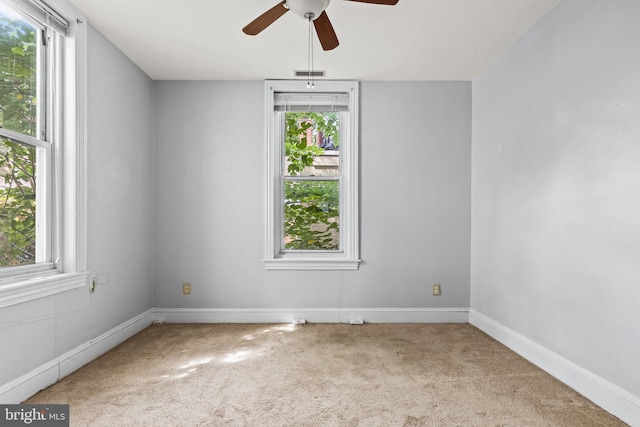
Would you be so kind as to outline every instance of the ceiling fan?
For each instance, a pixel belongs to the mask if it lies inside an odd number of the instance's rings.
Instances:
[[[324,51],[333,49],[339,45],[339,41],[331,23],[325,11],[329,4],[330,0],[283,0],[261,15],[242,29],[244,33],[250,35],[257,35],[290,10],[305,20],[313,21],[317,34]],[[363,3],[386,5],[394,5],[398,3],[398,0],[345,0]]]

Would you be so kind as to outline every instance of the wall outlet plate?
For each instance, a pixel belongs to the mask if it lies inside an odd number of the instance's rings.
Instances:
[[[191,293],[191,283],[183,283],[182,286],[183,295],[190,295]]]
[[[432,295],[435,296],[440,296],[441,294],[441,285],[439,284],[433,284],[432,287]]]

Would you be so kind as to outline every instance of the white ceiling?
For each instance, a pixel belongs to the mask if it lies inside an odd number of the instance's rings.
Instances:
[[[375,5],[339,0],[332,0],[327,11],[341,44],[333,51],[323,52],[316,37],[314,49],[315,70],[326,70],[326,77],[332,79],[387,80],[471,80],[547,13],[559,0],[400,0],[396,6]],[[260,80],[268,78],[293,78],[293,70],[307,70],[307,22],[289,12],[257,36],[247,36],[240,29],[279,1],[272,0],[70,0],[96,28],[152,78],[158,80]]]

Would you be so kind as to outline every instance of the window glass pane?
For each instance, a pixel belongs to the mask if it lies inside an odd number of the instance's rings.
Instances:
[[[17,13],[4,4],[0,2],[0,127],[35,137],[37,129],[37,110],[36,105],[37,83],[37,28],[20,18]]]
[[[339,143],[340,139],[339,130],[339,112],[286,112],[285,117],[286,125],[284,158],[285,176],[340,176],[340,169]]]
[[[288,250],[340,250],[339,225],[339,217],[340,213],[339,204],[339,195],[340,183],[336,180],[329,181],[301,180],[290,179],[284,181],[284,248]]]
[[[5,138],[0,138],[0,267],[30,264],[35,263],[36,227],[35,172],[36,148],[23,145]],[[37,128],[37,110],[36,105],[37,83],[37,28],[20,17],[16,11],[1,3],[0,8],[0,127],[31,136],[36,136]]]
[[[36,239],[36,200],[35,195],[36,185],[35,176],[36,148],[23,145],[10,141],[4,138],[0,138],[0,267],[23,265],[35,263]]]

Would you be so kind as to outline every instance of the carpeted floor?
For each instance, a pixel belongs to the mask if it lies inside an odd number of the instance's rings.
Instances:
[[[69,403],[72,426],[456,426],[621,426],[625,424],[472,326],[465,324],[370,324],[359,326],[336,324],[308,324],[303,326],[238,324],[165,324],[150,327],[73,374],[29,399],[26,403]]]

